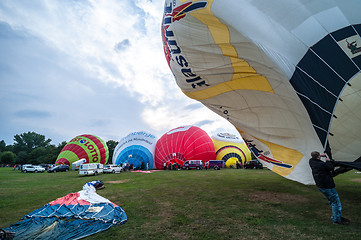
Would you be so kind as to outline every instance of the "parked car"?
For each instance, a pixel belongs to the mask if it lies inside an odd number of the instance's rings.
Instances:
[[[103,164],[97,163],[87,163],[85,164],[81,164],[79,170],[79,174],[82,175],[98,175],[98,173],[103,173]]]
[[[51,168],[52,164],[40,164],[41,167],[45,168],[45,170],[47,170]]]
[[[247,169],[263,169],[263,167],[262,163],[261,163],[257,160],[255,160],[257,159],[248,161],[244,164],[244,168]]]
[[[209,169],[214,168],[216,170],[221,170],[219,169],[224,168],[224,161],[222,160],[209,160],[208,163],[208,167]]]
[[[107,164],[109,165],[104,165],[103,172],[104,173],[119,173],[123,171],[123,168],[117,165],[113,164]]]
[[[21,172],[24,172],[25,167],[30,166],[32,166],[32,164],[25,164],[21,166]]]
[[[49,169],[48,170],[49,173],[55,172],[53,173],[58,172],[65,172],[69,171],[69,166],[67,165],[57,165]]]
[[[188,170],[193,169],[202,170],[203,166],[203,164],[202,160],[187,160],[189,161],[185,161],[182,167],[184,169]]]
[[[28,172],[36,172],[34,173],[40,172],[44,172],[45,170],[46,169],[40,166],[32,165],[27,165],[29,166],[26,166],[23,168],[23,172],[27,173]]]

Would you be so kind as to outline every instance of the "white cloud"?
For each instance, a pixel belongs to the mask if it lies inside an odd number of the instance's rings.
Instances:
[[[200,104],[195,104],[194,105],[195,101],[190,99],[179,99],[159,107],[154,108],[150,107],[144,110],[142,114],[143,121],[147,123],[151,128],[163,133],[179,126],[192,125],[202,128],[205,131],[210,135],[214,134],[217,132],[227,132],[235,134],[239,134],[236,130],[227,120],[220,117],[215,113],[204,107]],[[188,107],[192,105],[195,107]]]
[[[45,1],[21,1],[5,0],[0,2],[0,76],[0,116],[0,135],[11,145],[12,136],[27,131],[35,131],[52,139],[56,143],[69,140],[76,135],[88,133],[97,135],[107,140],[118,140],[132,131],[144,130],[159,136],[172,128],[184,125],[200,124],[202,128],[208,132],[213,129],[230,124],[200,104],[186,97],[178,87],[164,57],[160,30],[164,0],[144,0],[65,1],[59,0]],[[34,114],[38,116],[34,121]]]

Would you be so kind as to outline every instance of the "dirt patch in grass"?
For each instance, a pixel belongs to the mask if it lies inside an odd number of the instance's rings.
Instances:
[[[287,203],[291,202],[295,203],[308,202],[309,200],[308,198],[300,195],[296,195],[287,193],[279,193],[263,191],[264,192],[260,192],[250,193],[248,196],[249,199],[257,201],[265,201],[273,203]]]
[[[123,179],[125,180],[111,181],[105,181],[104,183],[116,184],[120,183],[124,183],[130,181],[130,179]]]
[[[178,240],[186,239],[190,239],[190,238],[187,233],[183,232],[174,232],[172,233],[173,239],[180,239]]]
[[[167,201],[162,201],[164,202],[156,202],[157,205],[160,206],[159,209],[163,209],[154,215],[160,216],[163,221],[168,221],[176,215],[173,210],[174,207],[173,204]]]
[[[361,178],[355,178],[357,179],[353,179],[350,181],[361,183]]]

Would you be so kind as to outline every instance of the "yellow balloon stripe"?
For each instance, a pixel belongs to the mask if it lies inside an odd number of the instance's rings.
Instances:
[[[229,56],[233,70],[233,76],[231,81],[220,83],[212,87],[210,87],[204,90],[189,92],[182,91],[186,95],[192,99],[201,100],[207,99],[233,90],[254,90],[274,93],[274,92],[268,80],[263,76],[259,74],[243,59],[238,58],[238,54],[235,48],[230,42],[230,33],[227,26],[220,21],[217,17],[215,17],[211,11],[211,5],[213,4],[213,0],[208,0],[207,7],[190,13],[192,16],[196,18],[207,26],[212,36],[214,41],[220,48],[224,56]],[[182,4],[188,0],[181,0]]]
[[[282,158],[283,162],[284,162],[293,166],[292,168],[285,168],[277,166],[274,166],[272,170],[276,173],[280,174],[282,176],[286,176],[291,173],[294,169],[295,166],[300,162],[303,157],[303,154],[302,154],[296,150],[292,149],[276,144],[256,138],[260,141],[269,147],[273,155],[273,158],[277,160]]]
[[[245,143],[238,143],[226,142],[213,139],[212,140],[215,147],[216,154],[216,159],[219,160],[224,160],[223,158],[228,154],[233,153],[235,156],[227,160],[227,168],[229,164],[233,165],[236,161],[237,160],[236,155],[238,155],[241,159],[241,161],[243,165],[252,158],[251,155],[250,151]]]
[[[202,100],[210,98],[221,94],[229,91],[245,89],[246,90],[255,90],[269,92],[274,93],[272,88],[267,80],[262,76],[259,75],[257,76],[241,77],[236,80],[229,81],[227,82],[221,83],[213,87],[208,88],[204,90],[192,92],[187,92],[183,91],[185,95],[193,99],[198,100]],[[236,75],[238,74],[234,74],[234,76]]]
[[[272,158],[276,160],[282,159],[284,163],[286,163],[293,166],[292,168],[286,168],[280,167],[275,165],[271,170],[282,176],[286,176],[290,174],[294,169],[295,166],[300,162],[304,155],[296,150],[285,147],[274,143],[257,138],[254,138],[265,144],[270,150],[273,156]],[[245,133],[244,132],[237,128],[241,135]]]

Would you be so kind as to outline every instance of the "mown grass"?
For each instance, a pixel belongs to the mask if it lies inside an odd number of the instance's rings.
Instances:
[[[331,212],[326,200],[315,186],[307,186],[283,178],[268,170],[240,170],[232,169],[192,171],[161,171],[148,174],[131,172],[84,177],[78,176],[77,172],[25,174],[8,168],[0,168],[0,228],[6,227],[18,221],[21,217],[51,201],[70,193],[79,191],[86,182],[99,179],[105,182],[106,188],[98,191],[100,195],[109,199],[123,208],[128,215],[128,222],[121,226],[116,226],[104,232],[88,237],[87,239],[222,239],[360,239],[361,233],[361,175],[352,171],[335,178],[337,187],[343,206],[343,215],[351,220],[351,224],[347,226],[332,225],[330,218]]]

